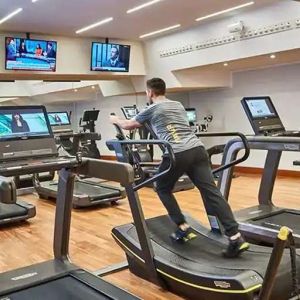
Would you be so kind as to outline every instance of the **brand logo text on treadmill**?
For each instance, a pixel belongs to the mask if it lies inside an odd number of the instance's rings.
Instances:
[[[25,279],[36,276],[37,275],[39,274],[36,272],[32,272],[34,273],[28,273],[17,277],[11,278],[11,280],[16,281],[20,280]]]
[[[218,287],[222,288],[226,288],[226,289],[231,287],[231,284],[227,282],[223,281],[214,281],[215,286]]]

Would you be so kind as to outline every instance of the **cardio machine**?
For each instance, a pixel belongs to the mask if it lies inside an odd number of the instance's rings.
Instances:
[[[100,140],[101,136],[95,132],[95,122],[98,117],[99,111],[95,110],[85,111],[83,115],[82,121],[87,123],[82,126],[84,131],[79,133],[69,132],[56,132],[56,142],[70,155],[76,155],[79,151],[83,157],[96,158],[100,158],[100,154],[96,144],[96,140]],[[73,208],[83,208],[95,206],[100,204],[109,203],[116,204],[121,199],[126,197],[125,191],[122,187],[112,186],[104,183],[100,183],[91,178],[84,178],[76,177],[73,198]],[[47,199],[57,199],[58,183],[56,180],[52,181],[40,182],[36,176],[34,181],[36,190],[40,198]]]
[[[14,178],[7,178],[0,176],[0,225],[17,223],[18,222],[27,220],[36,216],[36,210],[35,206],[20,199],[17,194],[17,189]],[[0,141],[1,144],[1,138]]]
[[[267,300],[283,300],[292,299],[298,292],[297,281],[299,277],[295,271],[300,265],[300,257],[293,252],[292,260],[289,251],[283,249],[287,245],[280,242],[282,231],[276,240],[277,231],[264,229],[261,234],[271,235],[276,242],[274,249],[254,245],[238,259],[228,259],[222,257],[221,252],[227,245],[227,240],[220,235],[202,226],[198,221],[187,215],[187,220],[197,237],[186,243],[174,243],[169,237],[170,233],[174,232],[176,228],[167,215],[160,216],[149,219],[145,219],[140,200],[137,191],[148,183],[166,175],[171,170],[175,157],[169,144],[163,141],[147,141],[143,140],[131,141],[112,140],[107,142],[109,149],[114,149],[120,162],[128,162],[128,154],[127,147],[135,144],[145,144],[149,145],[161,144],[167,148],[171,159],[169,169],[139,184],[126,185],[126,190],[134,222],[113,228],[112,235],[121,248],[125,251],[130,271],[140,277],[159,285],[188,299],[207,300]],[[219,168],[215,171],[220,172],[246,159],[250,151],[246,151],[244,157]],[[294,243],[290,232],[289,236],[290,246]],[[242,134],[244,146],[248,147],[247,142]],[[291,273],[291,259],[293,267]]]
[[[138,298],[71,263],[69,256],[69,242],[72,207],[72,197],[75,174],[81,174],[109,180],[113,180],[125,185],[131,181],[133,171],[130,165],[85,158],[68,156],[59,157],[45,108],[41,106],[20,106],[16,107],[1,107],[0,114],[6,116],[14,112],[21,114],[24,120],[28,122],[31,132],[15,135],[8,132],[5,140],[0,139],[0,176],[19,176],[24,174],[54,171],[59,171],[58,198],[56,208],[53,247],[55,257],[51,260],[0,274],[0,299],[13,300],[53,300],[57,299],[96,300],[138,300]],[[7,150],[9,144],[9,153]]]
[[[153,145],[135,145],[135,157],[138,159],[137,163],[140,167],[140,177],[145,178],[154,176],[158,170],[157,168],[159,164],[154,161],[154,156]],[[173,192],[177,192],[182,191],[193,189],[194,185],[191,181],[187,175],[182,175],[178,180],[174,187]],[[151,127],[147,123],[144,126],[138,129],[139,133],[140,139],[144,140],[151,139],[156,139],[156,136]],[[130,119],[136,116],[139,112],[136,106],[134,105],[132,106],[125,106],[121,108],[122,111],[126,119]],[[130,132],[129,138],[132,140],[135,140],[136,130]],[[152,187],[156,190],[156,184],[157,183],[153,182],[147,186]],[[124,133],[123,136],[124,139]]]
[[[265,96],[263,97],[247,97],[242,100],[242,104],[255,133],[255,136],[247,136],[248,144],[251,149],[262,150],[267,150],[267,154],[259,188],[258,199],[258,205],[246,208],[234,213],[240,225],[240,229],[243,233],[245,237],[254,242],[269,244],[273,241],[271,238],[261,236],[259,232],[265,228],[277,230],[282,226],[287,226],[292,229],[296,245],[300,247],[300,210],[277,207],[272,198],[277,173],[282,153],[286,151],[293,152],[300,152],[300,136],[299,131],[286,131],[270,97]],[[226,146],[223,157],[222,164],[227,163],[235,159],[243,146],[238,140],[231,140]],[[229,199],[233,170],[230,168],[221,173],[218,185],[225,198]]]

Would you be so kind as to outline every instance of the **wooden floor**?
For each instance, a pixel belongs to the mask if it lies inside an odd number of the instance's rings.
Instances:
[[[105,206],[97,209],[73,211],[70,252],[72,261],[84,268],[91,270],[95,270],[124,260],[124,254],[111,238],[110,231],[114,226],[131,222],[131,216],[128,204],[126,200],[115,207]],[[37,216],[27,223],[17,226],[4,227],[0,231],[0,272],[40,262],[52,258],[52,246],[54,211],[55,205],[48,201],[39,200],[36,195],[25,196],[25,200],[37,206]],[[107,280],[124,288],[144,299],[182,299],[178,297],[136,277],[127,270],[107,277]],[[232,206],[234,210],[247,207],[256,204],[255,197],[258,191],[259,178],[255,175],[244,175],[234,179],[230,200]],[[300,178],[279,178],[275,187],[274,198],[277,205],[300,209]],[[207,222],[200,196],[196,190],[192,190],[176,194],[182,208],[203,222]],[[152,217],[166,212],[152,190],[145,188],[140,193],[146,217]]]

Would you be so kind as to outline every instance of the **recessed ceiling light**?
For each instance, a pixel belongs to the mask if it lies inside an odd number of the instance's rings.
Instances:
[[[17,9],[11,13],[0,20],[0,24],[4,23],[5,22],[13,17],[19,13],[23,10],[23,8],[19,8]]]
[[[92,86],[92,89],[95,89],[95,86]]]
[[[113,19],[113,17],[110,17],[95,23],[83,28],[76,31],[76,34],[78,34],[89,30],[102,25],[112,21]]]
[[[156,31],[141,35],[140,38],[143,38],[151,36],[164,32],[174,29],[178,28],[182,25],[181,24],[177,24],[175,25],[161,29]]]
[[[254,4],[256,2],[252,1],[250,2],[248,2],[244,4],[229,8],[230,9],[226,9],[215,13],[209,14],[209,15],[197,18],[196,21],[200,21],[213,17],[229,12],[246,7]]]
[[[32,0],[32,3],[34,3],[40,0]]]
[[[77,91],[78,93],[78,89],[74,89],[75,94]]]
[[[225,62],[223,65],[225,66],[223,67],[227,67],[228,65],[229,64]]]
[[[276,57],[276,55],[275,54],[271,54],[270,57],[271,59],[275,59]]]
[[[127,10],[127,14],[129,14],[142,9],[149,6],[153,5],[159,2],[164,1],[162,0],[154,0],[147,2],[141,5],[135,7],[131,9]]]

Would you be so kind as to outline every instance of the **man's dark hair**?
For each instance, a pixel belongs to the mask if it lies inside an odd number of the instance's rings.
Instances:
[[[153,78],[149,80],[148,80],[146,84],[147,84],[147,88],[152,90],[155,95],[158,96],[165,95],[166,91],[166,85],[165,81],[160,78]]]

